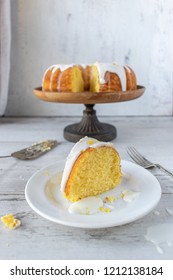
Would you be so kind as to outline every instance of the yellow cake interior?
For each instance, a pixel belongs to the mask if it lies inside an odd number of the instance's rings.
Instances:
[[[79,68],[74,66],[72,72],[72,77],[71,82],[72,80],[72,92],[83,92],[84,90],[84,82],[82,77],[82,73],[80,69]]]
[[[100,90],[100,86],[99,75],[98,71],[97,66],[93,65],[91,68],[90,85],[90,91],[93,92],[99,92]]]
[[[80,199],[90,196],[95,196],[111,189],[118,185],[120,182],[121,175],[120,162],[120,158],[118,154],[114,148],[105,146],[102,146],[97,148],[89,148],[81,153],[75,162],[72,169],[67,182],[64,192],[65,197],[69,200],[73,202],[77,201]]]

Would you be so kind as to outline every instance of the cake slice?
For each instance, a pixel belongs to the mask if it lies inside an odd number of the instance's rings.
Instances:
[[[61,184],[61,190],[64,194],[65,198],[73,202],[77,201],[83,198],[91,196],[95,196],[114,188],[120,183],[121,176],[120,159],[119,155],[112,143],[104,142],[100,142],[93,138],[85,137],[75,144],[70,153],[66,161]]]

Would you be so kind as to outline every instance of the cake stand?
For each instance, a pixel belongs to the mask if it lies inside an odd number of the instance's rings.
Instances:
[[[105,123],[100,122],[97,117],[96,112],[93,108],[95,104],[111,103],[116,102],[120,102],[132,100],[140,97],[144,93],[145,89],[143,86],[138,85],[137,88],[138,89],[126,91],[111,92],[103,93],[104,92],[95,93],[87,91],[79,93],[65,92],[54,92],[42,91],[42,87],[35,88],[34,91],[35,96],[40,99],[47,102],[65,103],[80,104],[84,104],[86,108],[83,112],[83,116],[80,122],[66,126],[64,129],[64,138],[69,141],[74,142],[79,141],[82,137],[87,136],[95,138],[101,141],[110,141],[117,137],[117,132],[116,128],[112,125]]]

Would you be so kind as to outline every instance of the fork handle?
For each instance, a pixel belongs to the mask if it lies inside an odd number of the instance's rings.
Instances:
[[[157,167],[164,172],[172,177],[173,177],[173,173],[172,173],[159,164],[156,164],[156,168]]]

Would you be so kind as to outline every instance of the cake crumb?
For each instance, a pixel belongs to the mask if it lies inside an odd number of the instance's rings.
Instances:
[[[48,170],[45,170],[44,175],[46,176],[50,176],[50,174]]]
[[[116,201],[116,197],[114,196],[108,196],[110,197],[105,197],[104,202],[106,203],[107,202],[111,203],[115,201]]]
[[[87,141],[88,145],[91,145],[98,142],[99,141],[92,139],[90,139]]]
[[[89,215],[91,214],[91,213],[89,208],[86,208],[86,213],[84,214]]]
[[[6,215],[2,217],[1,216],[1,221],[5,226],[6,227],[12,230],[13,229],[14,229],[20,226],[21,224],[20,220],[16,219],[13,214],[9,214],[7,215]]]
[[[99,210],[101,212],[103,212],[108,213],[112,211],[107,207],[100,207]]]
[[[121,195],[122,200],[123,199],[126,193],[124,190]]]

